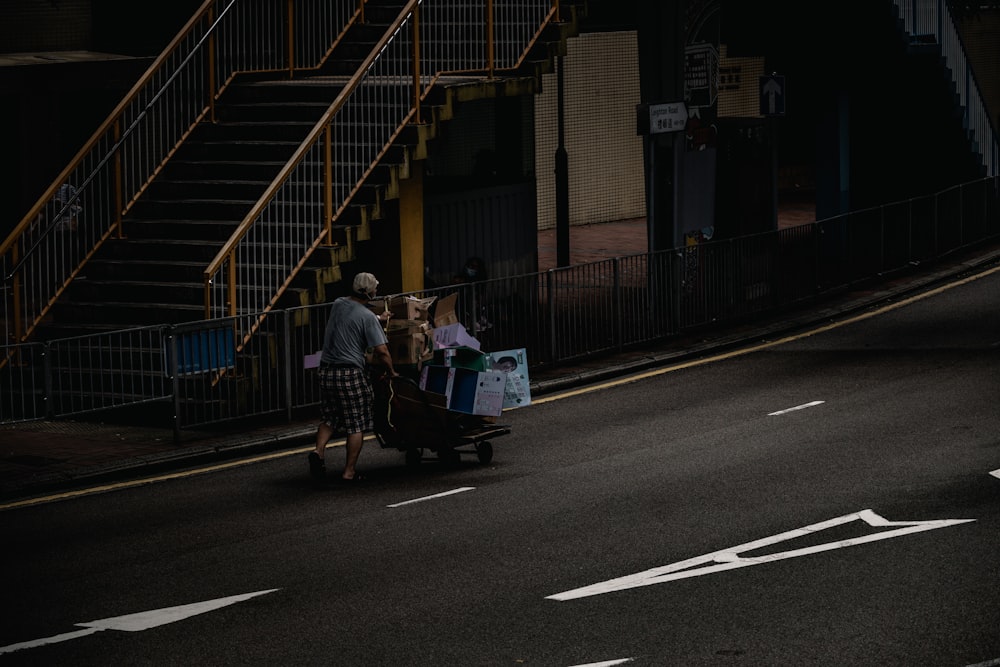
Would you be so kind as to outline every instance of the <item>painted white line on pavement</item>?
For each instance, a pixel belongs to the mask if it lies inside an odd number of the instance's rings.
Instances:
[[[474,487],[461,487],[453,490],[415,499],[405,501],[398,503],[388,505],[387,508],[394,508],[417,503],[448,496],[473,490],[476,488]]]
[[[612,667],[634,661],[633,658],[626,658],[624,659],[614,660],[596,663],[591,663],[584,665],[578,665],[573,667]]]
[[[859,512],[842,516],[754,541],[641,572],[545,597],[553,600],[564,601],[657,584],[818,553],[976,521],[972,519],[918,521],[889,521],[867,508]],[[855,521],[863,521],[873,528],[895,528],[854,538],[754,557],[741,554],[849,523]]]
[[[1000,479],[1000,469],[996,469],[998,470],[991,471],[989,474]]]
[[[1000,658],[989,660],[984,662],[968,665],[965,667],[995,667],[1000,666]]]
[[[196,603],[140,612],[136,613],[74,624],[87,629],[0,647],[0,654],[8,653],[66,641],[90,635],[101,631],[112,630],[131,632],[138,632],[182,620],[280,590],[279,588],[260,591]]]
[[[823,404],[825,401],[813,401],[808,403],[782,410],[774,412],[768,414],[768,416],[777,416],[786,414],[792,412]]]

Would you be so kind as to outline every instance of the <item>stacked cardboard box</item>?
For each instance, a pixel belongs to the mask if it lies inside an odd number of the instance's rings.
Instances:
[[[526,352],[524,348],[491,353],[486,353],[468,345],[435,349],[430,362],[423,365],[420,377],[420,388],[428,392],[444,396],[447,410],[486,417],[497,417],[506,409],[526,406],[531,403],[527,366]]]
[[[386,329],[389,350],[395,366],[402,372],[412,369],[419,373],[421,367],[431,359],[435,348],[434,339],[436,330],[435,325],[448,327],[458,321],[454,311],[457,294],[440,299],[436,297],[420,298],[409,296],[396,296],[373,300],[370,305],[376,313],[391,312]],[[431,316],[432,306],[434,311],[433,320]]]

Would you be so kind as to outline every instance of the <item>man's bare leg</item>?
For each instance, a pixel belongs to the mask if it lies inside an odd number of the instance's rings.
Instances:
[[[333,434],[333,428],[329,425],[323,422],[321,422],[318,427],[316,435],[316,439],[315,450],[318,456],[323,459],[325,455],[325,450],[326,446]]]
[[[348,480],[353,479],[356,473],[355,468],[361,452],[363,444],[363,433],[360,432],[348,434],[346,440],[346,460],[344,469],[342,474],[342,478]]]

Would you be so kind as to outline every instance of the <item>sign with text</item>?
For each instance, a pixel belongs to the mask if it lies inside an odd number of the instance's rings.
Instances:
[[[672,103],[644,104],[637,105],[637,134],[644,135],[684,131],[688,117],[688,111],[685,102],[674,102]]]

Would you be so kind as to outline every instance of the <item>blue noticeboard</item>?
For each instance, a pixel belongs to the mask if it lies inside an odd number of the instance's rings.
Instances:
[[[771,75],[761,76],[759,80],[759,113],[763,116],[783,116],[785,113],[785,99],[786,95],[785,86],[785,76],[777,75]]]
[[[235,350],[234,331],[229,328],[217,328],[199,331],[180,333],[176,335],[177,365],[177,373],[182,374],[192,374],[209,372],[234,367],[235,363]]]

